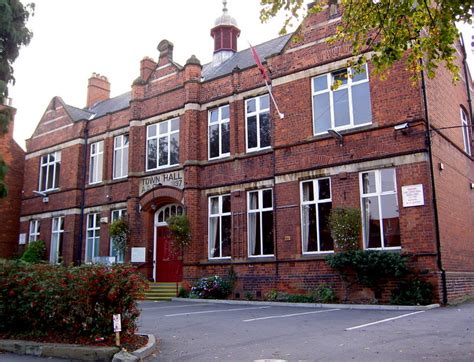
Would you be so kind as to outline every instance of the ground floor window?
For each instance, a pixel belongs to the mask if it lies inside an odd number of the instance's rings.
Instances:
[[[391,168],[360,173],[361,203],[362,214],[363,234],[365,248],[374,249],[400,248],[401,245],[396,180],[395,169]]]
[[[40,223],[38,219],[34,220],[30,220],[29,227],[29,236],[28,241],[29,243],[35,241],[39,239],[40,231]]]
[[[62,252],[63,246],[64,224],[64,217],[56,217],[52,219],[51,249],[50,247],[50,263],[57,263],[61,262]]]
[[[231,256],[231,235],[232,231],[231,218],[231,194],[226,195],[216,196],[209,198],[209,258],[226,258]]]
[[[95,257],[99,256],[100,232],[100,213],[91,213],[93,214],[88,214],[87,219],[87,230],[86,249],[85,262],[93,262]]]
[[[115,262],[119,263],[123,263],[124,261],[124,250],[117,250],[114,246],[112,238],[110,238],[110,255],[111,257],[115,257]],[[117,220],[122,219],[126,219],[127,217],[127,210],[125,209],[119,209],[117,210],[113,210],[111,213],[111,223],[112,223]]]
[[[252,191],[248,192],[248,238],[249,256],[268,256],[274,254],[273,227],[273,202],[272,189],[266,189],[262,190]]]
[[[331,183],[329,177],[320,179],[305,181],[301,183],[301,202],[302,246],[303,253],[307,253],[330,252],[334,250],[334,242],[331,236],[330,230],[328,222],[330,212],[332,208],[331,187]]]

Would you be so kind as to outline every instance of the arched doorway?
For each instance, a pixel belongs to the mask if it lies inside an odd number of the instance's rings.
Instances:
[[[155,212],[154,221],[154,265],[153,274],[155,282],[180,282],[182,279],[182,262],[181,253],[173,249],[171,235],[166,220],[171,216],[184,214],[184,210],[183,206],[179,204],[166,204]]]

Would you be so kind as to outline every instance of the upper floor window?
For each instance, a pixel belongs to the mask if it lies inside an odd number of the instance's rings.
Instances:
[[[29,236],[28,241],[29,243],[35,241],[39,239],[40,231],[40,221],[37,219],[33,220],[30,220],[29,227]]]
[[[395,169],[392,168],[365,172],[360,173],[361,201],[362,214],[363,236],[365,248],[372,249],[377,249],[400,248],[401,244],[399,220],[399,215]]]
[[[208,126],[209,148],[209,159],[225,157],[230,155],[230,135],[229,112],[229,105],[225,105],[209,111],[208,114]]]
[[[332,208],[331,187],[331,183],[329,178],[325,178],[315,180],[305,181],[301,183],[301,199],[302,235],[302,249],[304,253],[329,252],[334,250],[334,242],[331,236],[328,219]]]
[[[246,137],[247,151],[250,152],[271,147],[270,117],[269,115],[270,107],[268,94],[246,100]]]
[[[231,235],[232,231],[231,214],[231,195],[229,194],[209,198],[209,258],[225,258],[231,256]]]
[[[100,213],[93,213],[87,215],[87,230],[86,247],[85,262],[93,262],[95,257],[99,256],[100,232]]]
[[[89,184],[93,184],[97,183],[102,182],[103,176],[103,152],[104,142],[101,141],[90,144],[90,157],[89,180]]]
[[[116,262],[119,263],[123,263],[124,261],[124,250],[120,249],[115,246],[112,238],[110,238],[110,256],[115,257]],[[116,210],[112,210],[111,215],[111,223],[112,223],[117,220],[122,219],[127,219],[127,209],[118,209]]]
[[[150,125],[147,128],[147,157],[146,170],[148,171],[179,164],[179,133],[180,121],[178,117],[173,119]]]
[[[48,191],[56,189],[59,187],[59,180],[61,160],[61,152],[57,151],[43,156],[41,158],[40,174],[39,183],[39,191]]]
[[[59,263],[63,253],[63,246],[64,224],[64,217],[56,217],[52,219],[51,247],[50,248],[50,263]]]
[[[113,179],[117,179],[127,177],[128,173],[128,166],[129,144],[129,135],[121,135],[114,138],[114,148],[113,171]]]
[[[265,190],[250,191],[248,194],[248,236],[249,256],[272,256],[274,252],[273,231],[273,208],[272,189],[263,189]]]
[[[328,129],[345,129],[372,123],[372,116],[369,83],[367,68],[367,64],[365,64],[361,72],[350,75],[353,72],[351,68],[341,70],[312,78],[313,112],[313,122],[314,134],[326,133]],[[334,84],[338,85],[337,89],[333,89]]]
[[[469,125],[468,118],[466,114],[462,108],[460,110],[461,115],[463,140],[464,142],[464,150],[467,154],[471,155],[471,149],[469,133]]]

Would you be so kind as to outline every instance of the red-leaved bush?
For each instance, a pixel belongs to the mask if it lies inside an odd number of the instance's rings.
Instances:
[[[69,339],[85,337],[89,338],[110,336],[113,332],[113,314],[121,314],[122,322],[122,333],[130,335],[134,333],[139,312],[136,301],[142,299],[146,281],[132,266],[120,265],[109,266],[87,265],[76,267],[69,267],[44,264],[27,264],[19,262],[0,261],[0,332],[14,335],[33,333],[63,335]]]

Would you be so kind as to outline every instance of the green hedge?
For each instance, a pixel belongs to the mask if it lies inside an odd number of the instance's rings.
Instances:
[[[21,262],[1,261],[0,266],[0,331],[13,336],[25,334],[48,335],[53,334],[70,339],[84,337],[89,338],[109,336],[113,334],[112,314],[122,314],[122,333],[130,335],[134,333],[139,312],[136,301],[142,297],[145,284],[144,278],[133,267],[125,265],[115,265],[111,267],[86,265],[78,267],[70,267],[42,264],[26,264]]]

